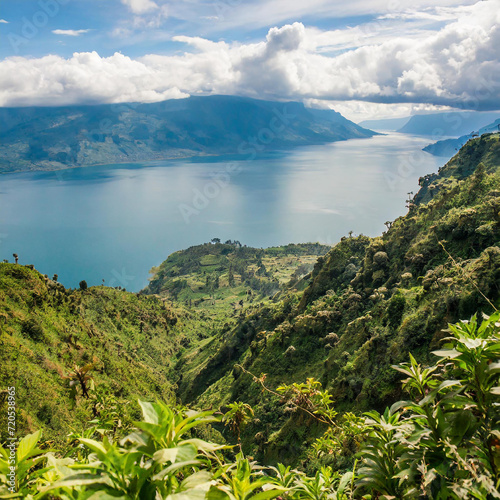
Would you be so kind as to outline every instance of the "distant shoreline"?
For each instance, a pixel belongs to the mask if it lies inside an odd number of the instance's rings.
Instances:
[[[79,168],[88,168],[112,165],[132,165],[142,163],[148,163],[175,160],[182,160],[198,158],[231,157],[237,157],[233,161],[250,161],[247,155],[236,152],[216,153],[207,153],[203,152],[198,154],[188,154],[175,156],[173,155],[168,155],[157,158],[149,159],[139,159],[131,161],[113,161],[67,166],[60,168],[38,168],[4,171],[0,170],[0,175],[31,173],[55,172],[78,169]],[[262,152],[258,156],[260,157],[279,152],[291,152],[298,148],[324,145],[357,140],[363,140],[390,135],[399,135],[395,132],[385,133],[377,132],[371,137],[357,137],[346,139],[340,139],[333,141],[303,144],[299,144],[284,148],[277,148]]]

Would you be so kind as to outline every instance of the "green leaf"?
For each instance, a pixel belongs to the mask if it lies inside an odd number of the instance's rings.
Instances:
[[[449,358],[453,359],[461,355],[463,353],[461,353],[455,349],[450,349],[448,350],[442,350],[432,351],[432,355],[433,354],[439,357],[445,358]]]
[[[89,496],[88,500],[127,500],[127,497],[123,496],[113,496],[104,491],[98,491],[90,497]]]
[[[236,500],[234,496],[221,485],[217,485],[219,486],[212,486],[208,492],[207,495],[207,500]]]
[[[99,442],[91,439],[81,438],[79,440],[81,443],[85,445],[97,454],[101,459],[105,456],[107,452],[102,443]]]
[[[84,474],[77,474],[68,477],[62,480],[49,485],[41,489],[42,492],[48,492],[48,491],[60,488],[72,488],[80,486],[92,485],[101,484],[109,484],[109,480],[101,475],[92,474],[88,473],[87,474],[83,473]]]
[[[353,472],[346,472],[341,478],[338,489],[338,494],[343,494],[347,486],[352,480],[354,475]]]
[[[406,401],[402,400],[395,403],[391,406],[390,411],[391,414],[395,414],[394,413],[402,408],[406,407],[410,407],[414,406],[414,403],[410,401]]]
[[[489,374],[499,373],[500,371],[500,362],[495,362],[497,363],[492,363],[489,365],[487,370]]]
[[[445,388],[458,385],[460,386],[462,385],[460,381],[456,380],[446,380],[442,382],[437,389],[438,392]]]
[[[189,476],[181,482],[181,488],[184,490],[195,489],[201,489],[208,490],[212,484],[212,475],[209,471],[203,470],[195,473]]]
[[[145,422],[158,425],[159,421],[157,412],[153,405],[153,404],[139,400],[139,404],[141,408],[143,414],[143,418]]]
[[[161,464],[165,463],[169,461],[173,463],[177,461],[184,462],[195,459],[197,454],[196,448],[191,444],[186,444],[186,445],[173,448],[162,449],[157,451],[153,456],[153,460]]]
[[[192,461],[181,462],[177,462],[171,465],[157,474],[151,479],[154,481],[160,481],[164,479],[164,478],[172,473],[177,471],[185,467],[193,466],[201,464],[199,460],[190,460]]]
[[[196,449],[206,452],[212,452],[217,450],[233,448],[235,446],[224,445],[220,445],[195,438],[185,440],[179,443],[180,446],[187,444],[191,444],[195,446]]]
[[[251,500],[265,500],[274,498],[281,495],[283,493],[287,491],[287,490],[283,488],[278,488],[280,489],[273,489],[257,493],[251,497]]]
[[[25,436],[19,443],[17,450],[17,461],[20,462],[29,456],[30,454],[35,448],[41,436],[41,430],[40,430],[32,434]]]
[[[181,492],[173,494],[166,496],[166,500],[204,500],[206,497],[206,491],[199,489],[192,489],[186,492]]]

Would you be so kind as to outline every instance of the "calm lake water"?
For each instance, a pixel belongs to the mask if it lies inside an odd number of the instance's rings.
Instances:
[[[188,159],[136,164],[112,165],[72,169],[57,172],[9,174],[0,177],[0,258],[12,260],[12,253],[18,253],[21,264],[33,264],[43,274],[58,274],[60,283],[75,288],[83,278],[91,285],[104,283],[137,291],[146,285],[149,269],[163,261],[171,252],[215,238],[239,240],[243,244],[258,247],[312,241],[333,244],[350,231],[375,236],[385,230],[384,222],[405,214],[406,192],[417,191],[420,176],[437,170],[446,161],[420,151],[429,139],[396,134],[301,148],[289,152],[270,154],[251,161],[231,158]]]

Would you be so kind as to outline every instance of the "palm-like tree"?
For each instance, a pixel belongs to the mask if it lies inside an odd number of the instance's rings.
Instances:
[[[77,364],[74,368],[74,371],[63,377],[70,380],[70,386],[73,387],[77,384],[79,384],[82,391],[82,395],[87,399],[89,398],[88,389],[89,391],[88,382],[92,380],[92,376],[88,373],[94,368],[94,364],[88,364],[80,368]]]

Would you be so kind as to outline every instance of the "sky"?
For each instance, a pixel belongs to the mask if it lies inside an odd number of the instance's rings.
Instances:
[[[353,120],[407,116],[411,114],[452,109],[477,110],[500,110],[500,0],[467,1],[443,0],[300,0],[0,0],[0,106],[60,105],[129,102],[152,102],[192,95],[223,94],[242,95],[262,99],[303,101],[307,106],[334,109]]]

